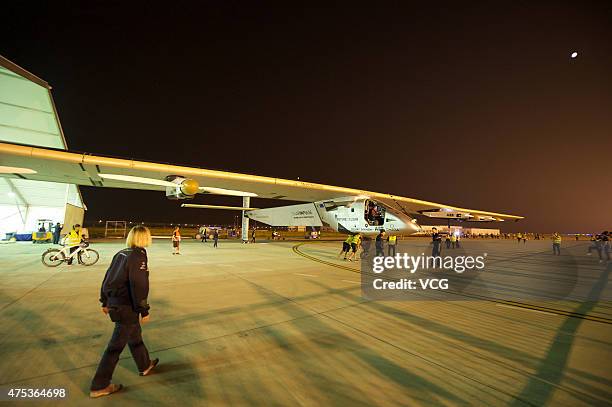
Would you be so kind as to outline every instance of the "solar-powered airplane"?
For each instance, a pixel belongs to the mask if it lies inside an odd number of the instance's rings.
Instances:
[[[415,216],[420,215],[435,218],[454,219],[473,222],[498,222],[508,220],[521,220],[521,216],[461,208],[432,202],[389,194],[307,182],[205,169],[116,158],[18,144],[0,143],[0,177],[15,178],[99,187],[121,188],[163,191],[168,199],[190,200],[198,194],[211,194],[243,197],[243,207],[183,204],[182,207],[233,209],[243,211],[244,216],[272,226],[329,226],[339,232],[352,233],[375,234],[382,230],[397,233],[411,234],[420,231]],[[307,202],[302,204],[263,209],[249,208],[250,197]]]

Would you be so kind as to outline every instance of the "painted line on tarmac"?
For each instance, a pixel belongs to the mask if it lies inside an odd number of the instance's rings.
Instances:
[[[299,273],[294,273],[294,275],[296,275],[308,277],[319,277],[316,275],[305,274]]]
[[[509,308],[514,310],[518,310],[531,312],[543,314],[553,316],[559,316],[559,314],[553,312],[547,311],[542,311],[534,309],[520,307],[504,304],[497,303],[496,306],[505,308]]]
[[[361,284],[361,282],[349,280],[342,280],[340,281],[351,283],[357,284]]]

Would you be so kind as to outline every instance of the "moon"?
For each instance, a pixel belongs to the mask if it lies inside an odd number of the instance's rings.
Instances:
[[[571,58],[573,59],[577,57],[578,55],[579,54],[575,51],[571,53]]]

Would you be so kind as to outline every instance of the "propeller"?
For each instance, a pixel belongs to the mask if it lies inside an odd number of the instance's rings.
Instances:
[[[219,195],[256,197],[257,194],[249,192],[213,187],[200,186],[196,180],[177,177],[172,181],[144,177],[116,174],[99,173],[100,178],[141,184],[159,186],[169,188],[179,188],[187,195],[193,195],[197,193],[205,193]]]

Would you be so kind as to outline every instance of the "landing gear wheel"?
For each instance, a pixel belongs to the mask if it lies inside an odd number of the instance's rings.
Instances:
[[[99,253],[95,250],[91,249],[87,249],[87,251],[80,252],[78,255],[79,257],[78,259],[80,264],[82,264],[86,266],[90,266],[95,264],[98,262],[99,258]]]
[[[65,261],[65,257],[64,253],[57,249],[49,249],[42,254],[42,262],[45,266],[50,267],[56,267]]]

